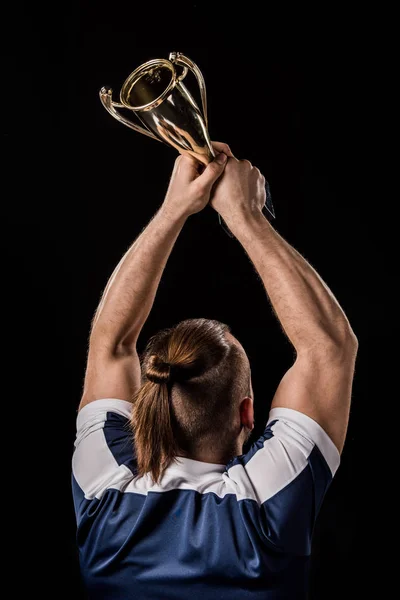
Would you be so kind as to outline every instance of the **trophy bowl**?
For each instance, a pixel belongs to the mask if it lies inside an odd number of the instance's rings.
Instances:
[[[130,74],[122,85],[119,103],[112,101],[112,89],[104,86],[100,91],[100,99],[107,111],[116,119],[134,130],[170,145],[183,154],[189,155],[206,165],[215,157],[207,127],[207,106],[205,82],[200,70],[191,60],[179,53],[175,52],[170,54],[169,60],[163,59],[155,59],[142,64]],[[202,103],[203,115],[183,81],[189,69],[195,74],[199,85]],[[124,117],[116,108],[125,108],[134,114],[144,127],[140,126]]]

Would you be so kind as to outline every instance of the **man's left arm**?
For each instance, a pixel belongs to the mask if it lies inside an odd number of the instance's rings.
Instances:
[[[228,146],[216,143],[216,149],[223,152],[199,175],[197,163],[189,157],[179,156],[175,163],[168,190],[162,206],[116,267],[106,287],[94,318],[90,336],[88,357],[82,398],[78,409],[93,401],[104,398],[114,398],[130,401],[141,385],[140,365],[136,347],[137,339],[153,305],[160,280],[170,254],[177,238],[187,218],[191,215],[203,209],[208,202],[212,186],[224,170],[227,154],[231,154]]]

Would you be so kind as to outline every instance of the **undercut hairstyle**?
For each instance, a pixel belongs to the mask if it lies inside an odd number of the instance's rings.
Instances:
[[[162,330],[150,339],[141,358],[142,378],[141,387],[134,397],[131,421],[139,476],[149,473],[158,484],[165,470],[179,454],[195,455],[199,451],[212,449],[224,456],[234,456],[240,428],[238,407],[241,400],[250,394],[250,370],[248,362],[235,343],[231,342],[225,335],[231,330],[227,325],[215,320],[203,319],[190,319],[181,322],[171,328]]]

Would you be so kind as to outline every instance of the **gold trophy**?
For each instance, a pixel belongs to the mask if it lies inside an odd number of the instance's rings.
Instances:
[[[205,81],[200,70],[190,59],[178,52],[172,52],[168,59],[155,59],[142,64],[130,74],[122,85],[119,103],[112,100],[112,89],[106,86],[100,89],[100,100],[107,111],[120,122],[136,131],[172,146],[182,154],[190,155],[206,166],[215,156],[208,132],[207,105]],[[203,115],[183,81],[189,70],[194,74],[199,85],[202,104]],[[119,108],[133,112],[144,127],[137,124],[126,118],[117,110]],[[266,208],[274,215],[268,187]],[[231,235],[225,224],[226,231]],[[221,217],[219,222],[223,225]]]

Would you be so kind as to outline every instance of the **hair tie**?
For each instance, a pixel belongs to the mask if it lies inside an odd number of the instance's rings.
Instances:
[[[146,372],[146,376],[148,380],[154,383],[161,384],[169,382],[171,378],[171,364],[167,362],[163,361],[156,355],[149,356],[150,357]]]

